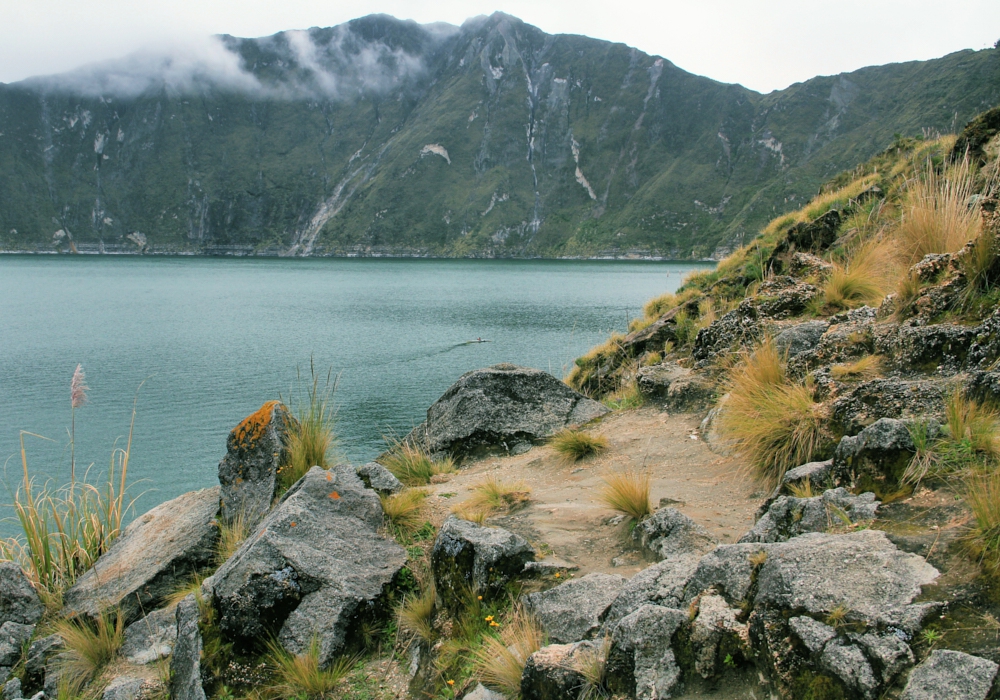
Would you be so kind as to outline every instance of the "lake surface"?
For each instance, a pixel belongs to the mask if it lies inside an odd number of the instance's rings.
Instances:
[[[354,462],[368,461],[384,449],[384,436],[402,436],[423,419],[427,408],[465,371],[502,362],[531,366],[563,377],[575,358],[638,315],[645,300],[676,288],[687,273],[708,265],[617,261],[485,261],[389,259],[257,259],[0,256],[0,459],[9,487],[20,481],[19,431],[26,430],[51,439],[25,438],[31,472],[65,482],[69,473],[70,380],[77,363],[82,363],[90,389],[88,404],[76,411],[76,465],[104,471],[116,440],[124,444],[135,396],[137,408],[130,471],[140,512],[186,491],[215,484],[229,429],[267,400],[297,393],[297,369],[308,380],[310,361],[325,375],[330,368],[339,381],[335,396],[340,454]],[[492,342],[462,345],[478,336]]]

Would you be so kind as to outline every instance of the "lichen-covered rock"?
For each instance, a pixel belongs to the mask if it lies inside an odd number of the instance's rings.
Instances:
[[[848,636],[864,651],[866,657],[872,662],[872,667],[879,683],[886,687],[893,683],[899,674],[913,665],[914,661],[914,656],[909,646],[896,634],[892,632],[883,633],[867,632],[861,635],[853,634]]]
[[[404,486],[395,475],[382,465],[376,462],[369,462],[356,468],[356,472],[366,486],[371,489],[382,495],[391,495],[403,490]]]
[[[608,412],[607,408],[573,390],[548,373],[510,364],[501,364],[465,373],[428,409],[426,421],[412,430],[404,441],[427,450],[434,458],[449,455],[457,459],[493,453],[519,453],[561,429],[584,424]]]
[[[809,321],[786,327],[775,336],[775,345],[780,352],[788,357],[793,357],[814,348],[831,325],[825,321]]]
[[[820,654],[828,641],[837,637],[836,629],[807,616],[798,616],[789,619],[789,628],[795,636],[811,654]]]
[[[852,644],[845,644],[836,639],[825,645],[819,659],[819,667],[836,678],[855,695],[866,700],[873,700],[879,687],[877,680],[870,664],[859,648]]]
[[[287,437],[294,420],[287,408],[279,401],[267,401],[260,409],[244,419],[231,431],[227,439],[227,453],[219,463],[218,476],[221,485],[222,515],[228,521],[242,514],[251,524],[255,524],[269,509],[278,489],[277,471],[287,460]]]
[[[813,488],[821,488],[828,484],[832,485],[833,473],[833,459],[824,461],[807,463],[786,471],[782,479],[782,489],[786,491],[794,486],[804,486],[807,481]]]
[[[874,335],[876,352],[887,359],[892,368],[908,372],[921,371],[925,372],[952,373],[959,371],[964,364],[970,347],[976,336],[975,328],[953,324],[936,324],[924,326],[885,324],[876,328]]]
[[[102,696],[102,700],[138,700],[143,697],[143,689],[145,682],[142,678],[138,678],[129,676],[121,676],[115,678],[107,685]]]
[[[588,640],[571,644],[554,644],[543,647],[530,656],[525,665],[521,681],[521,700],[571,700],[577,698],[587,682],[581,668],[600,652],[597,644]]]
[[[171,700],[207,700],[202,684],[200,660],[202,652],[202,638],[198,623],[200,618],[199,606],[194,594],[190,594],[178,603],[175,614],[177,634],[170,665],[171,674],[170,689]]]
[[[975,329],[976,335],[967,355],[968,366],[984,370],[990,369],[995,362],[1000,356],[1000,309],[997,309]]]
[[[999,666],[991,661],[956,651],[946,650],[934,650],[930,656],[913,670],[904,689],[901,700],[984,700],[989,696]]]
[[[545,592],[533,593],[525,597],[525,603],[553,642],[564,644],[592,638],[599,629],[605,614],[627,581],[623,576],[599,573],[593,573],[578,579],[573,579]]]
[[[128,622],[138,619],[144,610],[154,609],[187,578],[213,561],[219,532],[215,519],[219,509],[219,487],[187,493],[160,505],[134,520],[106,553],[66,592],[64,597],[65,611],[69,614],[84,614],[95,617],[108,607],[119,607]]]
[[[804,252],[796,252],[791,255],[788,261],[788,270],[791,275],[798,278],[806,278],[811,277],[820,278],[824,277],[834,270],[834,266],[820,257]]]
[[[450,515],[439,531],[431,552],[431,566],[439,598],[445,605],[457,609],[465,592],[470,591],[488,598],[502,594],[506,584],[522,572],[526,563],[534,559],[534,550],[525,539],[502,528],[482,526]]]
[[[636,540],[659,560],[678,555],[707,552],[715,546],[717,541],[705,528],[699,525],[675,508],[662,508],[638,523],[632,532],[632,538]]]
[[[505,696],[489,689],[479,683],[473,690],[464,696],[462,700],[507,700]]]
[[[0,626],[0,679],[5,679],[9,676],[12,669],[21,659],[23,645],[29,639],[34,630],[35,625],[24,625],[9,621]]]
[[[773,501],[764,515],[758,519],[753,528],[740,538],[739,542],[781,542],[806,532],[823,532],[835,525],[864,522],[874,519],[879,503],[872,492],[855,496],[842,487],[825,491],[820,497],[800,498],[781,495]]]
[[[258,643],[272,634],[292,654],[305,652],[314,638],[319,641],[321,663],[326,664],[341,650],[353,625],[386,614],[386,595],[406,561],[406,550],[378,533],[384,517],[378,495],[364,485],[351,467],[343,465],[327,470],[315,466],[295,484],[234,555],[213,575],[211,587],[221,632],[228,638],[241,643]]]
[[[660,364],[641,368],[637,374],[637,384],[643,394],[661,402],[665,408],[678,411],[690,411],[702,408],[710,402],[714,394],[714,388],[710,382],[690,369],[682,367],[671,361]]]
[[[672,646],[672,637],[679,627],[687,622],[688,614],[684,611],[651,605],[645,605],[618,622],[612,635],[606,666],[607,685],[613,692],[622,693],[637,700],[665,700],[677,692],[681,683],[681,670],[677,663]]]
[[[120,651],[121,655],[131,663],[138,665],[148,664],[170,655],[177,637],[176,612],[168,607],[154,611],[125,628],[123,643]]]
[[[6,682],[3,689],[3,700],[23,700],[21,680],[19,678],[15,677]]]
[[[720,658],[720,647],[727,637],[733,648],[748,652],[749,640],[748,625],[737,620],[741,612],[730,605],[720,596],[707,592],[695,600],[696,616],[691,625],[689,639],[694,656],[694,670],[705,679],[715,676],[718,672],[720,663],[724,663],[724,657]]]
[[[7,622],[13,622],[25,625],[33,625],[37,623],[44,612],[44,608],[33,587],[20,567],[12,561],[0,561],[0,624]]]
[[[57,656],[65,647],[62,637],[56,634],[33,640],[29,648],[25,665],[25,672],[23,680],[23,691],[33,693],[43,689],[52,689],[57,687],[59,674],[55,662]]]
[[[681,608],[684,604],[684,594],[688,583],[699,565],[700,555],[693,553],[668,558],[639,572],[624,585],[605,615],[605,630],[611,631],[619,621],[644,605],[651,604],[669,608]]]
[[[720,545],[700,559],[694,572],[685,586],[683,602],[687,605],[703,592],[713,588],[731,604],[739,604],[747,600],[753,581],[754,569],[760,565],[755,562],[756,558],[764,556],[776,545],[749,543]]]
[[[871,380],[859,384],[848,393],[836,399],[831,406],[833,423],[847,434],[854,435],[880,418],[908,419],[913,418],[942,417],[945,396],[953,390],[952,384],[939,379],[906,380],[893,378]]]
[[[808,222],[799,222],[789,228],[785,236],[776,246],[764,268],[769,269],[778,274],[785,268],[785,261],[795,252],[819,253],[830,247],[837,238],[837,231],[843,218],[842,212],[837,209],[832,209],[813,220]]]
[[[841,473],[846,473],[878,479],[882,478],[899,479],[916,450],[907,422],[890,418],[881,418],[855,436],[845,436],[837,446],[834,457],[834,469]]]

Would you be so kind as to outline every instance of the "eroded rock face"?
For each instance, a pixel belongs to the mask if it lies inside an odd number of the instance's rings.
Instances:
[[[534,560],[534,550],[524,538],[501,528],[482,526],[450,515],[441,527],[431,553],[431,565],[439,598],[445,605],[460,606],[464,595],[469,591],[488,598],[501,594],[506,584],[522,572],[527,562]]]
[[[278,401],[268,401],[257,411],[246,418],[230,432],[227,441],[227,453],[220,462],[218,473],[221,486],[222,516],[228,521],[241,514],[252,523],[256,523],[268,511],[277,492],[277,471],[287,458],[286,443],[289,429],[294,419],[286,407]]]
[[[145,665],[166,657],[170,655],[177,638],[177,626],[175,610],[168,608],[155,611],[131,624],[125,630],[121,653],[129,662],[138,665]]]
[[[457,459],[493,453],[521,453],[535,443],[564,428],[583,424],[609,412],[605,406],[574,391],[551,375],[541,371],[509,364],[501,364],[466,373],[428,409],[426,421],[411,432],[404,440],[425,450],[435,458],[449,455]]]
[[[657,605],[668,608],[682,608],[684,604],[684,594],[687,586],[699,565],[700,556],[693,553],[670,557],[639,572],[624,585],[605,615],[605,630],[610,632],[620,620],[647,604]]]
[[[106,688],[102,696],[102,700],[139,700],[142,696],[144,683],[144,679],[127,676],[122,676],[113,679]]]
[[[599,653],[598,647],[594,642],[585,641],[572,644],[553,644],[540,649],[529,657],[525,666],[521,681],[521,700],[564,700],[578,697],[580,691],[585,685],[586,679],[580,669],[588,660],[588,656],[593,656]]]
[[[641,368],[637,374],[638,387],[642,393],[661,402],[665,408],[678,411],[691,411],[706,407],[714,395],[714,387],[705,379],[691,370],[670,362]]]
[[[44,612],[44,608],[33,587],[19,566],[11,561],[0,561],[0,624],[11,622],[27,625],[33,625],[37,623]]]
[[[219,509],[219,487],[187,493],[160,505],[133,521],[115,543],[64,595],[66,613],[96,616],[105,608],[119,606],[129,622],[139,619],[143,610],[155,609],[163,599],[194,573],[213,562],[219,531],[215,519]]]
[[[200,617],[199,606],[193,593],[178,603],[175,614],[176,628],[176,640],[170,665],[171,673],[170,696],[173,700],[206,700],[201,678],[200,661],[202,650],[202,639],[198,624]]]
[[[356,468],[356,472],[366,486],[371,489],[382,495],[391,495],[403,490],[405,487],[387,468],[376,462],[369,462]]]
[[[855,496],[841,487],[836,489],[825,491],[822,495],[810,498],[798,498],[790,496],[778,496],[750,531],[740,538],[739,542],[781,542],[807,532],[824,532],[832,526],[874,520],[879,503],[872,492]]]
[[[627,581],[623,576],[599,573],[593,573],[578,579],[573,579],[547,591],[526,596],[525,604],[534,615],[553,642],[565,644],[591,638],[597,633],[606,612]]]
[[[902,700],[956,700],[960,697],[964,700],[984,700],[988,697],[998,670],[997,664],[991,661],[959,652],[947,650],[934,650],[927,659],[914,669],[910,676],[902,695]]]
[[[716,539],[704,528],[676,509],[667,507],[659,509],[650,516],[638,523],[632,532],[632,537],[656,557],[661,560],[674,556],[695,553],[703,553],[712,549],[717,543]]]
[[[377,493],[365,487],[352,468],[342,464],[327,471],[315,466],[295,484],[241,547],[212,577],[212,592],[222,634],[241,643],[256,643],[273,634],[293,655],[305,651],[314,637],[319,640],[321,663],[326,664],[342,649],[350,631],[357,622],[385,614],[385,594],[406,562],[406,552],[400,545],[377,534],[384,518]]]
[[[907,422],[890,418],[881,418],[855,436],[845,436],[837,446],[834,457],[834,469],[839,472],[874,478],[884,478],[899,479],[916,450],[913,442]]]
[[[832,419],[846,434],[855,434],[882,418],[902,419],[932,417],[941,418],[945,396],[953,389],[948,383],[940,380],[908,380],[889,378],[867,381],[859,384],[848,393],[836,399],[832,405]]]
[[[615,626],[606,665],[607,681],[609,687],[613,692],[622,693],[637,700],[665,700],[678,692],[681,681],[681,670],[677,663],[671,644],[672,638],[677,629],[689,620],[687,612],[658,606],[644,605],[623,619]]]
[[[829,323],[825,321],[809,321],[784,328],[775,338],[775,343],[778,350],[789,357],[793,357],[816,347],[822,337],[829,327]]]
[[[716,676],[724,659],[720,651],[724,643],[730,649],[745,653],[749,646],[748,625],[738,619],[741,614],[740,610],[731,606],[721,597],[709,591],[701,595],[694,604],[697,609],[696,618],[692,621],[689,639],[694,657],[694,670],[705,679]]]
[[[31,636],[35,628],[35,625],[25,625],[15,622],[9,621],[0,626],[0,678],[6,679],[10,675],[10,671],[21,659],[23,645]]]

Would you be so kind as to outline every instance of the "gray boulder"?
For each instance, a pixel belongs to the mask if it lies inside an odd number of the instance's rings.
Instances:
[[[15,677],[5,683],[3,690],[3,700],[22,700],[23,697],[21,683],[20,679]]]
[[[833,459],[820,462],[812,462],[798,466],[787,471],[782,480],[782,489],[786,491],[793,486],[803,486],[807,480],[812,487],[821,488],[833,479]]]
[[[696,553],[670,557],[639,572],[624,585],[605,615],[605,629],[609,631],[622,619],[647,604],[657,605],[669,608],[681,608],[684,604],[684,593],[688,583],[698,567],[700,558]]]
[[[313,638],[319,639],[321,663],[326,664],[342,649],[353,626],[387,613],[386,595],[407,560],[406,550],[377,533],[384,518],[377,493],[366,488],[352,468],[342,465],[327,471],[315,466],[290,489],[276,507],[259,525],[256,532],[212,577],[212,592],[222,634],[235,642],[255,644],[273,634],[290,653],[305,652]]]
[[[721,545],[701,558],[694,573],[690,577],[685,588],[683,601],[685,605],[691,602],[706,590],[713,589],[720,594],[730,603],[736,605],[746,602],[751,591],[754,571],[760,566],[753,561],[758,557],[768,554],[775,545],[752,543]]]
[[[25,665],[25,672],[23,680],[23,687],[24,691],[33,693],[43,688],[47,689],[54,688],[58,685],[58,671],[55,662],[58,655],[64,648],[63,638],[56,634],[34,640],[30,645]]]
[[[231,431],[227,439],[227,453],[219,463],[218,476],[221,485],[222,515],[228,521],[241,514],[254,525],[269,509],[278,489],[277,470],[286,462],[287,452],[286,444],[289,429],[295,419],[284,405],[277,401],[268,401],[257,411],[246,418]]]
[[[35,628],[35,625],[24,625],[9,621],[0,626],[0,678],[6,679],[15,665],[20,661],[25,644],[30,638]]]
[[[207,700],[202,684],[200,661],[202,650],[202,639],[198,624],[200,617],[199,605],[193,593],[178,603],[176,610],[177,635],[170,664],[171,675],[170,696],[173,700]]]
[[[469,592],[489,598],[502,594],[507,583],[522,572],[527,562],[534,559],[534,550],[524,538],[501,528],[482,526],[450,515],[441,527],[431,552],[431,566],[439,598],[445,605],[457,610],[462,604],[463,595]]]
[[[633,539],[639,541],[642,546],[660,560],[674,556],[693,553],[704,553],[715,547],[717,541],[707,530],[676,509],[667,507],[659,509],[649,517],[639,522],[632,532]]]
[[[681,670],[677,662],[671,645],[673,635],[688,619],[688,612],[650,605],[645,605],[621,620],[615,627],[606,664],[607,685],[612,692],[621,693],[638,700],[665,700],[678,691],[681,681]]]
[[[811,498],[797,498],[789,496],[780,496],[773,501],[765,514],[761,517],[750,531],[741,537],[740,542],[781,542],[807,532],[822,532],[834,526],[868,521],[874,519],[879,503],[872,492],[854,496],[841,487],[825,491],[822,495]]]
[[[931,417],[940,418],[943,412],[944,399],[953,389],[952,381],[935,378],[910,380],[894,378],[885,378],[861,382],[848,392],[835,399],[832,405],[831,418],[835,427],[848,435],[854,435],[881,418],[906,419]]]
[[[113,545],[64,595],[65,610],[69,615],[84,614],[94,617],[109,607],[119,607],[129,622],[139,619],[143,610],[154,609],[172,592],[195,572],[212,563],[219,532],[215,519],[218,512],[219,487],[187,493],[160,505],[133,521]]]
[[[561,429],[584,424],[609,412],[605,406],[576,392],[548,373],[510,364],[501,364],[466,373],[428,409],[426,421],[417,427],[405,438],[406,442],[420,447],[436,458],[448,455],[458,459],[492,453],[519,453]]]
[[[820,656],[819,663],[820,668],[836,678],[855,695],[868,700],[874,700],[879,686],[872,668],[866,657],[856,645],[842,643],[837,639],[826,644]]]
[[[837,446],[834,457],[834,469],[839,472],[868,476],[874,478],[884,477],[899,479],[916,450],[906,421],[890,418],[881,418],[855,436],[845,436]]]
[[[749,646],[748,626],[738,620],[741,611],[731,606],[720,596],[709,592],[699,597],[696,602],[697,614],[691,625],[689,638],[694,658],[694,670],[706,680],[718,674],[720,660],[720,648],[724,642],[728,642],[727,648],[747,651]]]
[[[131,664],[144,665],[169,656],[176,641],[177,633],[176,613],[173,609],[165,608],[155,611],[125,628],[121,653]]]
[[[807,616],[790,617],[789,627],[796,637],[811,654],[820,654],[828,641],[837,637],[836,629]]]
[[[464,696],[462,700],[507,700],[505,696],[489,689],[479,683],[473,690]]]
[[[592,638],[600,628],[604,615],[627,581],[623,576],[599,573],[593,573],[578,579],[573,579],[545,592],[533,593],[525,597],[525,604],[548,634],[549,639],[556,643],[564,644]]]
[[[12,561],[0,561],[0,624],[7,622],[13,622],[26,625],[36,624],[44,612],[44,607],[31,584],[20,567]]]
[[[908,645],[894,633],[883,633],[867,632],[861,635],[848,635],[864,652],[866,657],[873,662],[872,666],[878,680],[884,687],[893,683],[899,674],[913,665],[915,659],[912,651]]]
[[[369,488],[384,496],[391,495],[403,490],[404,486],[395,475],[382,465],[376,462],[369,462],[356,468],[356,472],[364,484]]]
[[[580,668],[600,652],[598,645],[590,641],[583,641],[572,644],[554,644],[541,648],[530,656],[525,665],[521,680],[521,700],[568,700],[577,698],[586,684],[586,679]]]
[[[113,679],[104,690],[102,700],[138,700],[143,697],[143,689],[145,682],[142,678],[138,678],[129,676],[122,676]]]
[[[830,324],[825,321],[810,321],[786,327],[775,336],[775,343],[779,352],[789,357],[793,357],[814,348],[827,330]]]
[[[690,411],[703,408],[710,402],[714,394],[714,388],[710,382],[690,369],[682,367],[672,362],[664,363],[642,368],[637,372],[637,385],[642,393],[661,402],[665,408],[678,411]]]
[[[936,650],[912,671],[900,700],[984,700],[988,697],[998,670],[998,665],[991,661],[952,650]]]

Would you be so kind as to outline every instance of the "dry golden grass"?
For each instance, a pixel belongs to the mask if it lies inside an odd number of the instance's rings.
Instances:
[[[830,371],[833,378],[840,381],[856,379],[870,379],[880,376],[882,372],[882,358],[877,355],[868,355],[858,360],[850,363],[835,364],[831,366]]]
[[[383,512],[390,528],[406,533],[411,533],[422,527],[424,520],[423,513],[428,492],[422,489],[410,488],[395,494],[380,496]]]
[[[849,257],[845,265],[835,264],[834,268],[823,284],[824,302],[829,311],[853,308],[864,305],[875,305],[885,296],[886,290],[895,278],[895,267],[891,260],[892,256],[889,242],[878,239],[872,239],[861,244]]]
[[[772,486],[777,483],[788,469],[809,461],[822,442],[823,434],[819,407],[808,388],[789,381],[784,371],[784,360],[772,339],[767,339],[753,351],[745,353],[731,370],[727,384],[729,396],[720,418],[720,429],[747,461],[749,473],[760,482]]]
[[[973,514],[973,522],[969,536],[969,544],[986,570],[995,577],[1000,571],[1000,471],[976,474],[966,479],[965,499]]]
[[[578,461],[587,457],[599,455],[607,450],[609,445],[607,438],[600,435],[594,435],[580,430],[564,429],[556,433],[548,442],[558,454],[566,460],[570,462]]]
[[[411,486],[428,484],[433,476],[440,474],[454,473],[455,469],[454,462],[450,457],[440,461],[433,461],[424,451],[405,442],[399,442],[392,447],[386,456],[381,458],[382,464],[404,484]]]
[[[967,398],[960,392],[956,391],[950,395],[946,403],[946,421],[949,435],[952,441],[965,443],[972,452],[993,460],[1000,457],[1000,439],[998,439],[998,425],[1000,425],[1000,415],[995,408]]]
[[[522,606],[517,606],[504,624],[501,623],[499,637],[486,636],[481,646],[473,652],[478,676],[483,683],[504,693],[511,697],[519,697],[521,678],[527,658],[546,644],[544,632],[534,618]]]
[[[419,595],[413,594],[407,596],[397,613],[400,628],[412,634],[429,643],[433,643],[437,637],[437,633],[433,625],[437,602],[436,592],[433,585],[427,585]]]
[[[600,494],[600,501],[608,507],[630,518],[633,522],[637,522],[652,513],[652,507],[650,501],[651,477],[650,472],[629,469],[621,472],[613,472],[601,478],[605,485]]]
[[[870,174],[859,178],[837,190],[819,194],[800,210],[772,220],[764,230],[764,234],[774,234],[796,223],[811,221],[824,214],[833,208],[842,208],[847,205],[850,200],[856,197],[867,188],[876,183],[878,175]]]
[[[57,656],[57,664],[60,670],[60,676],[71,691],[78,691],[104,667],[117,656],[124,640],[124,616],[117,610],[103,610],[93,622],[86,619],[58,620],[54,626],[54,631],[63,638],[64,648]]]
[[[530,497],[531,488],[522,480],[508,482],[500,479],[495,475],[489,475],[484,480],[473,487],[471,496],[466,501],[452,509],[453,513],[464,519],[482,524],[486,518],[498,511],[508,512],[527,502]]]
[[[578,654],[574,664],[575,668],[584,678],[584,684],[578,695],[578,700],[599,700],[610,696],[607,687],[607,661],[611,646],[611,636],[604,636],[596,649],[587,649]]]
[[[268,663],[275,675],[275,683],[266,689],[265,694],[271,698],[285,698],[302,697],[326,699],[332,699],[340,695],[336,692],[343,679],[353,668],[358,661],[357,657],[339,657],[330,666],[323,668],[320,662],[320,641],[315,637],[303,654],[292,655],[277,642],[268,643]]]
[[[295,397],[293,409],[296,420],[290,422],[286,446],[288,456],[286,463],[277,471],[281,489],[286,490],[314,466],[328,468],[335,441],[334,430],[334,410],[332,406],[332,397],[336,387],[336,381],[332,376],[332,370],[328,371],[323,389],[319,388],[319,377],[311,359],[310,364],[311,383],[307,388],[305,397]]]
[[[228,560],[239,548],[250,534],[249,519],[241,512],[230,521],[218,520],[219,538],[216,547],[216,563],[220,566]]]

